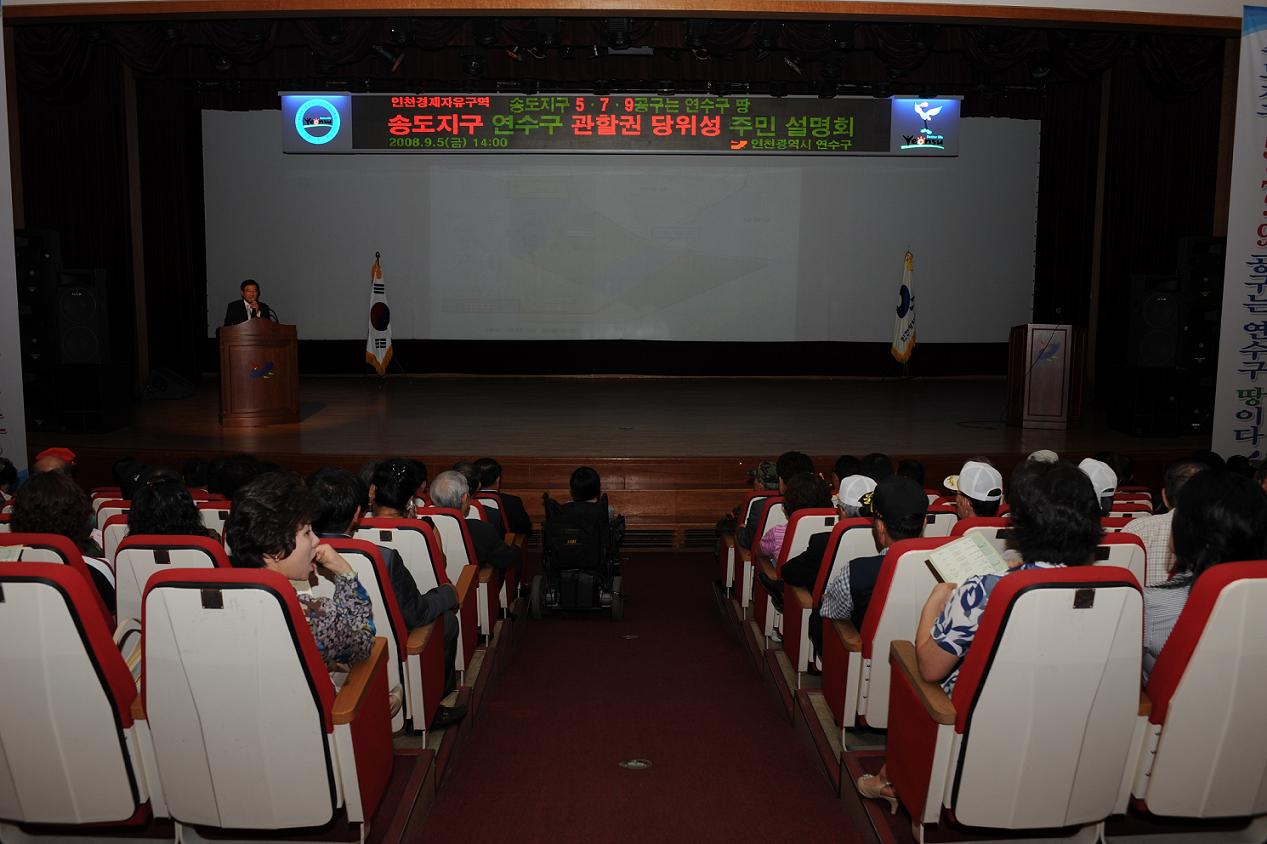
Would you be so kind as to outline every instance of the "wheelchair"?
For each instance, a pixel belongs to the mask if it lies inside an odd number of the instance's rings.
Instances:
[[[545,514],[542,531],[542,573],[534,576],[531,583],[529,609],[532,618],[539,619],[548,611],[609,611],[614,621],[623,618],[624,600],[620,570],[619,549],[624,533],[624,517],[609,518],[608,498],[604,494],[596,504],[581,502],[562,504],[554,500],[547,493],[543,495]]]

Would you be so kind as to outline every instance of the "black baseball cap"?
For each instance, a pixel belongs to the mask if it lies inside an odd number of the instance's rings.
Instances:
[[[922,518],[928,513],[928,498],[922,487],[912,479],[898,475],[890,475],[879,482],[875,490],[863,498],[862,514],[866,516],[877,517],[887,524],[895,524],[914,516]]]

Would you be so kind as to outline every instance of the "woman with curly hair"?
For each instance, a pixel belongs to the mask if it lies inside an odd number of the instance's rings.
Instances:
[[[211,532],[204,527],[197,507],[190,493],[179,476],[172,472],[164,470],[155,470],[142,478],[133,495],[128,516],[128,526],[130,535],[175,535],[212,536]]]
[[[939,682],[952,699],[959,666],[973,642],[990,595],[1001,578],[1018,571],[1092,564],[1103,530],[1100,524],[1100,504],[1089,477],[1071,464],[1063,461],[1054,463],[1026,462],[1015,472],[1007,491],[1012,518],[1009,545],[1020,557],[1010,561],[1005,575],[987,574],[968,577],[963,584],[939,583],[933,590],[922,611],[916,634],[916,655],[921,676],[928,682]],[[855,784],[862,796],[889,801],[892,812],[897,812],[897,797],[883,767],[878,775],[862,775]]]
[[[327,668],[333,672],[343,665],[362,661],[370,655],[375,632],[370,601],[353,568],[331,546],[320,543],[311,526],[324,510],[320,501],[294,474],[272,472],[255,477],[236,493],[226,528],[226,540],[232,551],[231,562],[237,568],[264,568],[284,575],[296,589],[300,604]],[[309,578],[318,571],[334,581],[333,597],[318,597],[311,592]]]
[[[102,549],[92,537],[94,516],[90,498],[67,472],[52,471],[34,474],[18,491],[13,501],[13,510],[10,524],[13,532],[55,534],[69,539],[81,553],[91,573],[95,586],[112,612],[115,604],[115,583],[113,571],[103,558]]]

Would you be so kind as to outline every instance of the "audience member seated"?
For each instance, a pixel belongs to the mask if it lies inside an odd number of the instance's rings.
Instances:
[[[459,461],[453,465],[452,470],[457,472],[463,476],[466,480],[468,485],[468,490],[473,493],[477,491],[481,483],[481,476],[479,471],[472,462],[466,461]]]
[[[510,532],[526,536],[532,529],[532,525],[521,498],[501,490],[502,474],[502,467],[495,459],[485,457],[476,461],[474,465],[480,476],[480,491],[497,492],[504,508],[503,514]]]
[[[445,647],[446,669],[445,694],[456,689],[456,673],[455,666],[459,625],[456,613],[457,593],[453,585],[444,583],[422,594],[398,551],[393,548],[378,546],[389,572],[392,589],[406,627],[412,630],[442,619]],[[338,467],[323,467],[308,477],[307,486],[321,503],[321,511],[313,524],[313,529],[321,538],[336,537],[351,538],[363,511],[363,504],[367,498],[367,489],[358,476]],[[441,706],[433,722],[433,727],[443,727],[457,722],[466,714],[467,706],[461,705],[453,708]]]
[[[779,495],[779,479],[776,464],[770,461],[761,461],[752,474],[752,488],[754,492],[767,492],[771,495]],[[752,512],[738,528],[735,533],[736,544],[743,548],[750,548],[756,531],[759,512]],[[733,512],[735,519],[743,518],[745,514],[738,511],[741,505],[737,505]]]
[[[328,671],[338,671],[369,656],[375,634],[369,597],[351,566],[329,546],[320,544],[311,524],[322,514],[321,501],[293,474],[274,472],[256,476],[237,491],[226,527],[226,537],[234,567],[263,568],[283,574],[297,590],[299,602]],[[333,597],[318,597],[311,592],[311,578],[319,571],[334,580]]]
[[[49,472],[60,472],[73,473],[76,455],[69,449],[62,447],[50,447],[37,454],[31,470],[31,475]]]
[[[1174,510],[1181,489],[1192,476],[1209,467],[1193,459],[1187,458],[1173,462],[1165,472],[1161,494],[1162,504],[1167,509],[1165,513],[1133,519],[1122,531],[1139,536],[1145,547],[1146,563],[1145,581],[1141,586],[1155,586],[1168,580],[1174,561],[1174,555],[1171,544],[1171,535]]]
[[[1101,516],[1108,516],[1111,511],[1114,496],[1118,483],[1118,478],[1110,466],[1103,462],[1092,458],[1086,458],[1079,463],[1078,467],[1091,481],[1096,494],[1100,503]]]
[[[132,457],[125,457],[115,461],[112,467],[112,476],[116,485],[120,491],[120,499],[127,501],[131,501],[142,479],[151,471],[149,466],[143,462]]]
[[[925,472],[923,464],[917,460],[908,458],[900,461],[895,473],[908,478],[918,483],[922,488],[925,482]]]
[[[234,499],[238,490],[251,480],[264,472],[266,468],[251,455],[240,454],[214,460],[209,467],[208,491],[230,500]]]
[[[1172,537],[1175,561],[1170,581],[1144,589],[1144,639],[1143,674],[1145,683],[1185,604],[1194,583],[1205,570],[1221,563],[1260,560],[1267,554],[1267,495],[1248,478],[1225,471],[1205,470],[1192,475],[1178,493],[1172,521]]]
[[[922,485],[906,477],[891,475],[878,484],[873,492],[864,497],[862,515],[872,518],[872,534],[879,553],[873,556],[861,557],[848,562],[825,587],[820,605],[811,615],[808,633],[817,648],[821,648],[822,618],[849,620],[860,630],[879,574],[885,551],[893,542],[920,537],[924,530],[929,503]],[[820,560],[826,546],[825,539],[819,549]],[[809,588],[813,588],[814,581],[810,581]]]
[[[861,469],[861,463],[859,459],[851,455],[842,455],[834,462],[832,473],[832,482],[834,490],[838,490],[842,481],[848,477],[859,474]]]
[[[416,459],[410,459],[410,463],[412,464],[419,479],[419,483],[414,492],[414,498],[424,501],[427,501],[427,490],[429,482],[429,470],[424,462]]]
[[[871,453],[864,456],[860,462],[860,473],[869,477],[878,482],[894,473],[893,464],[890,457],[881,453]]]
[[[212,536],[218,541],[219,537],[204,527],[196,504],[181,478],[174,473],[163,470],[156,470],[148,473],[132,494],[131,505],[128,515],[128,530],[131,535],[179,535]]]
[[[192,457],[184,461],[181,471],[183,481],[187,487],[194,489],[207,489],[209,482],[209,462],[199,457]]]
[[[415,514],[414,494],[420,482],[414,461],[402,458],[391,458],[378,462],[375,466],[368,489],[368,500],[374,518],[413,518]]]
[[[1003,495],[1001,473],[984,458],[974,457],[964,463],[959,473],[948,477],[942,482],[946,488],[955,492],[955,509],[959,520],[975,517],[993,517],[997,515]]]
[[[1020,559],[1009,561],[1009,574],[1016,571],[1092,564],[1103,531],[1100,525],[1100,502],[1088,476],[1070,464],[1026,461],[1015,471],[1009,489],[1012,523],[1010,540]],[[922,611],[915,634],[916,655],[923,680],[939,683],[952,698],[959,664],[971,646],[990,594],[1002,576],[990,574],[970,577],[963,584],[939,583],[933,590]],[[883,767],[877,775],[864,774],[855,785],[864,797],[887,800],[896,812],[896,795]]]
[[[788,481],[793,477],[804,472],[814,472],[813,460],[800,451],[790,451],[780,455],[776,463],[776,471],[779,481],[779,495],[785,494]],[[786,525],[777,525],[767,530],[760,539],[759,550],[768,557],[776,557],[781,547]],[[752,527],[751,534],[755,534],[760,515],[759,509],[751,514],[749,520]]]
[[[812,589],[817,576],[819,563],[826,547],[825,543],[830,532],[813,535],[806,551],[786,561],[778,579],[769,578],[763,571],[757,570],[758,578],[774,600],[776,608],[782,613],[782,604],[784,583]],[[829,487],[823,479],[811,472],[803,472],[793,477],[787,484],[782,506],[789,520],[798,511],[808,509],[826,509],[832,507]],[[778,548],[770,557],[776,560],[782,547]],[[818,558],[811,557],[814,547],[818,547]]]
[[[17,492],[14,498],[10,526],[14,533],[43,533],[60,535],[70,540],[81,553],[92,574],[92,578],[106,605],[113,613],[115,605],[115,583],[112,569],[104,559],[101,547],[92,537],[94,518],[90,498],[78,485],[66,470],[52,469],[31,476]]]
[[[1131,458],[1118,452],[1105,450],[1097,453],[1092,458],[1107,465],[1113,472],[1116,479],[1116,486],[1124,486],[1133,484],[1133,462]]]
[[[0,507],[7,505],[12,498],[17,488],[18,473],[14,464],[6,458],[0,457]]]
[[[847,518],[855,518],[860,516],[864,497],[875,490],[877,485],[876,481],[865,475],[857,474],[847,476],[840,481],[837,494],[833,500],[833,504]]]
[[[521,549],[506,545],[498,528],[477,518],[464,518],[479,566],[488,566],[503,572],[514,570],[517,583],[521,581],[523,559]],[[448,470],[438,474],[430,486],[431,502],[437,507],[455,510],[465,516],[470,505],[470,493],[466,478],[457,470]]]

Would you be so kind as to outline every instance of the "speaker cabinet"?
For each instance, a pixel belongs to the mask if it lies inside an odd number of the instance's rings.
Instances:
[[[98,270],[63,270],[58,276],[57,299],[57,316],[60,362],[67,364],[101,364],[109,361],[109,331],[106,304],[104,271]]]
[[[1179,288],[1179,279],[1172,276],[1134,276],[1131,281],[1131,296],[1129,316],[1127,361],[1132,368],[1163,369],[1173,368],[1177,364],[1180,339],[1180,329],[1183,300]]]

